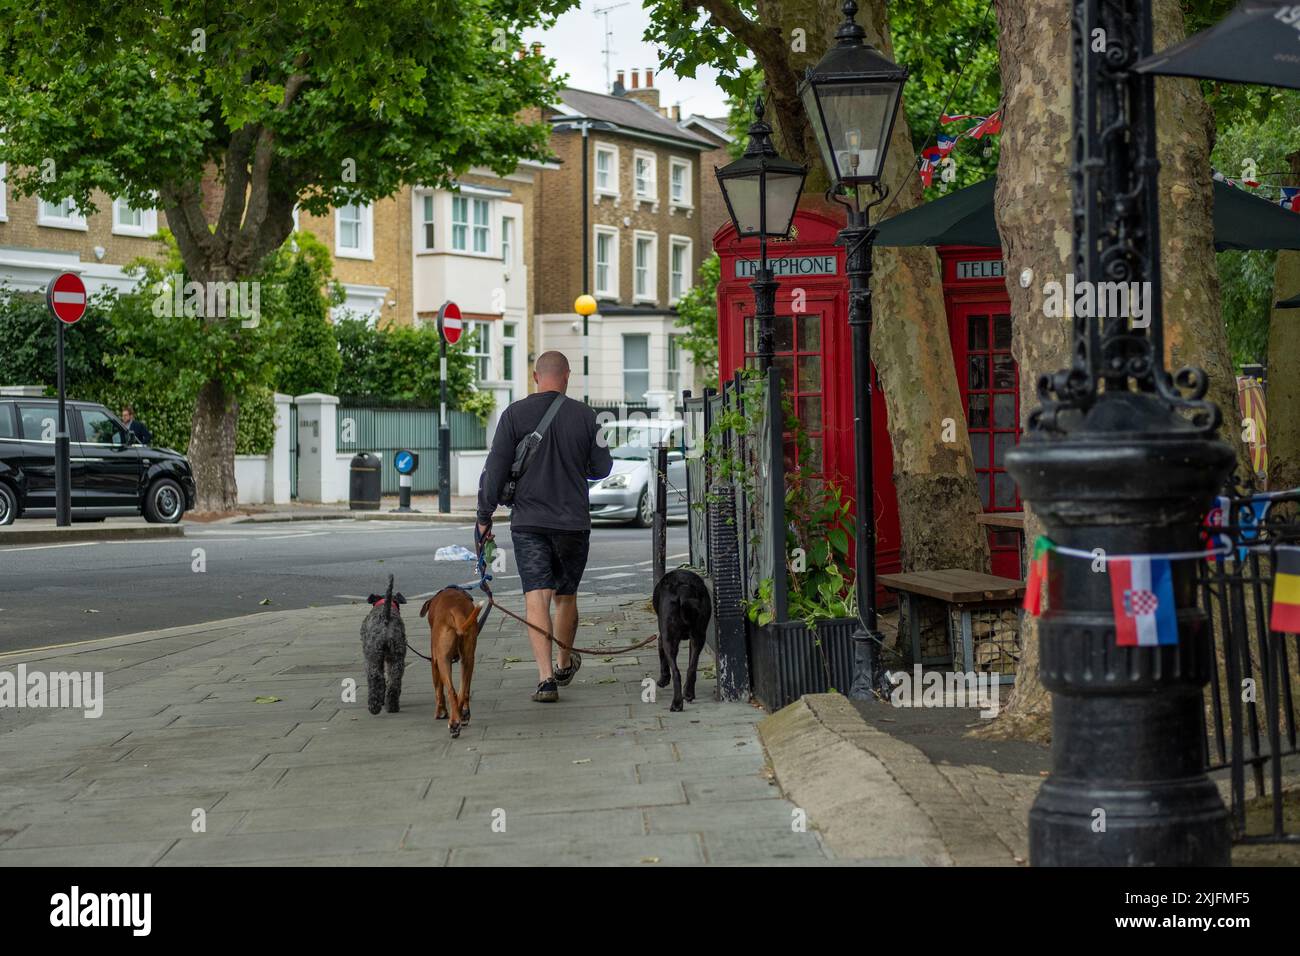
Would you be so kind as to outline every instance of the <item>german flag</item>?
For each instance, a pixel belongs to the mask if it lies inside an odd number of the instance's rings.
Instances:
[[[1277,550],[1275,561],[1275,573],[1270,627],[1272,631],[1288,633],[1300,633],[1300,549],[1289,548]]]

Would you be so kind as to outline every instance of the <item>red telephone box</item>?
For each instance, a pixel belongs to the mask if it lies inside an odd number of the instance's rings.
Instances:
[[[781,371],[783,386],[811,443],[813,471],[835,482],[852,500],[855,479],[851,332],[849,328],[844,248],[834,244],[842,223],[802,209],[795,216],[790,240],[768,242],[769,262],[777,280],[774,363]],[[738,369],[756,366],[757,340],[752,282],[758,259],[758,239],[737,240],[734,226],[728,223],[714,235],[714,247],[720,255],[721,276],[718,288],[719,373],[726,380]],[[873,392],[873,460],[878,573],[900,571],[900,535],[898,509],[892,477],[893,463],[884,398],[878,387]],[[793,440],[786,440],[787,461],[796,457]]]
[[[985,512],[1009,512],[1023,509],[1016,484],[1004,469],[1005,453],[1016,445],[1020,435],[1019,374],[1011,349],[1012,318],[1004,274],[1005,268],[999,248],[964,246],[942,246],[937,249],[941,260],[946,311],[958,385],[963,403],[981,500]],[[1021,576],[1019,532],[991,529],[989,538],[993,574],[1017,579]]]

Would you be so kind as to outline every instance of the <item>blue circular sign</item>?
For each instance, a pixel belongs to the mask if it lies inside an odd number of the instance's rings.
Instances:
[[[409,474],[415,469],[415,459],[411,452],[405,451],[401,451],[394,457],[394,466],[399,474]]]

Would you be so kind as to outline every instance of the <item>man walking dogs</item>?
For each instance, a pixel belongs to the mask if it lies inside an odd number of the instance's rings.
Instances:
[[[538,391],[510,405],[501,415],[481,478],[477,510],[478,534],[483,541],[492,539],[492,516],[499,504],[512,505],[510,528],[516,563],[524,591],[527,620],[569,647],[574,643],[578,619],[576,594],[588,557],[590,530],[588,481],[606,477],[612,469],[612,457],[600,438],[594,411],[584,403],[564,398],[570,374],[568,359],[559,351],[547,351],[536,359],[534,377]],[[550,639],[531,627],[526,628],[539,671],[539,685],[531,699],[538,702],[558,701],[558,687],[570,684],[581,665],[580,655],[558,648],[554,667]]]

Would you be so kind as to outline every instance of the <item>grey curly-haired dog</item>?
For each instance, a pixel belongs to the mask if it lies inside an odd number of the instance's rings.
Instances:
[[[372,606],[360,628],[368,687],[368,711],[377,715],[385,704],[389,713],[399,712],[401,690],[407,646],[404,624],[399,607],[407,602],[402,594],[393,592],[394,578],[389,574],[386,595],[370,594],[367,600]]]

